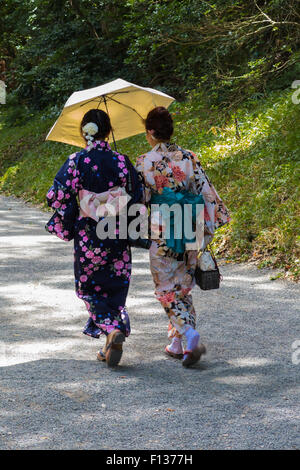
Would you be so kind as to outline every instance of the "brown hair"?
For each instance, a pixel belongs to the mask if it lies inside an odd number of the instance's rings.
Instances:
[[[163,107],[156,107],[149,112],[145,121],[146,130],[153,130],[155,131],[153,136],[158,140],[164,141],[168,141],[173,133],[174,129],[173,122],[171,115],[167,109]]]

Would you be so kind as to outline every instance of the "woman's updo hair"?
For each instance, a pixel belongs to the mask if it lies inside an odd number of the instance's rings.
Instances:
[[[160,141],[168,141],[173,133],[174,129],[173,122],[171,115],[167,109],[163,107],[156,107],[148,113],[145,123],[146,130],[154,130],[153,137]]]
[[[80,128],[81,134],[84,126],[89,123],[93,123],[97,125],[98,130],[93,136],[93,140],[104,140],[109,134],[112,130],[110,119],[107,113],[99,109],[90,109],[84,116],[81,122]]]

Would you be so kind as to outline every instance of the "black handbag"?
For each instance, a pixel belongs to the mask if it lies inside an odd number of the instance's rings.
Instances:
[[[218,267],[215,257],[211,249],[206,249],[211,255],[215,265],[215,269],[213,270],[205,271],[201,270],[199,263],[199,258],[198,256],[197,264],[195,272],[195,280],[197,285],[203,290],[216,289],[220,287],[220,281],[223,279]]]

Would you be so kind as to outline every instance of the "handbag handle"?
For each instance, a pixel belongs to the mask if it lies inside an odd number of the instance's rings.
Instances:
[[[211,243],[207,245],[203,251],[203,254],[206,251],[208,251],[210,254],[214,262],[216,270],[218,271],[220,278],[221,282],[223,279],[223,277],[219,270],[219,268],[215,257],[213,251],[211,244]],[[201,251],[200,249],[198,256],[199,259],[201,255]]]
[[[207,252],[208,250],[210,254],[211,255],[213,260],[215,264],[216,269],[219,271],[219,270],[216,259],[214,255],[213,249],[212,248],[210,243],[208,246]]]

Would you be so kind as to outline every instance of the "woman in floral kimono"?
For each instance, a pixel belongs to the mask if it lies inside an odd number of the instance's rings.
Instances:
[[[46,226],[47,231],[64,240],[74,239],[74,266],[76,295],[84,301],[89,314],[89,319],[84,330],[84,334],[97,338],[102,334],[106,335],[106,345],[97,355],[98,360],[107,360],[108,367],[117,365],[122,355],[122,344],[130,332],[129,318],[125,308],[131,273],[131,253],[127,239],[118,239],[118,225],[116,225],[115,236],[104,239],[98,238],[97,224],[106,214],[106,201],[117,206],[121,195],[132,203],[138,202],[142,195],[142,187],[138,179],[136,171],[127,157],[111,150],[106,139],[111,131],[110,119],[104,111],[94,109],[87,112],[81,123],[81,131],[87,143],[86,149],[70,155],[55,177],[54,182],[47,195],[48,205],[56,211]]]
[[[196,202],[204,202],[204,241],[212,240],[215,229],[229,222],[230,218],[227,210],[201,166],[197,157],[193,152],[184,149],[174,143],[170,143],[170,139],[173,132],[173,122],[170,114],[163,106],[154,109],[149,113],[145,122],[146,132],[146,138],[152,150],[138,158],[136,168],[144,187],[144,203],[149,204],[167,202],[168,197],[188,196],[190,200],[194,198]],[[199,343],[200,335],[195,329],[196,323],[196,315],[192,300],[191,291],[195,283],[195,271],[197,255],[197,250],[187,250],[182,253],[175,252],[168,245],[163,235],[158,233],[153,241],[150,251],[150,266],[155,286],[155,294],[169,317],[169,337],[172,343],[165,348],[166,354],[176,358],[183,358],[183,365],[188,366],[197,362],[206,351],[205,346]],[[186,339],[187,346],[184,352],[182,341],[184,335]],[[201,201],[197,199],[201,195]]]

